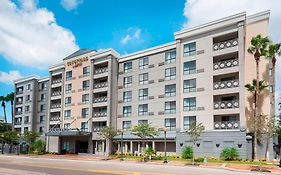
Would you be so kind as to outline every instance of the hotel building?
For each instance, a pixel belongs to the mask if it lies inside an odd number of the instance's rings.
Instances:
[[[252,55],[247,53],[251,38],[259,34],[268,37],[269,12],[267,11],[248,16],[244,12],[198,26],[173,33],[176,41],[122,56],[112,49],[100,51],[82,49],[63,59],[63,63],[50,67],[49,72],[48,95],[45,131],[48,152],[104,154],[107,146],[97,133],[106,126],[111,126],[119,130],[124,129],[124,152],[135,154],[140,152],[140,139],[130,133],[130,128],[141,123],[148,123],[157,128],[167,128],[167,151],[171,154],[180,154],[183,147],[192,143],[185,131],[193,121],[201,122],[204,126],[205,130],[196,144],[195,154],[199,156],[207,156],[218,157],[222,149],[228,147],[234,147],[238,149],[240,157],[251,159],[252,142],[246,141],[246,136],[249,132],[253,108],[252,94],[246,91],[244,85],[251,82],[256,76],[255,60]],[[261,112],[269,115],[274,103],[271,99],[270,90],[265,90],[262,95]],[[164,152],[164,136],[161,132],[157,137],[146,141],[147,146],[151,146],[159,153]],[[270,77],[270,65],[268,60],[260,60],[260,78],[269,83]],[[39,80],[27,78],[15,82],[17,94],[22,91],[18,89],[31,81],[36,84]],[[120,151],[120,135],[114,139],[113,150]],[[26,124],[16,125],[16,119],[23,115],[16,110],[14,127],[24,129]],[[264,145],[259,147],[260,156],[264,155]],[[34,118],[38,118],[39,114],[31,108]],[[272,158],[273,153],[271,140],[269,152]],[[36,122],[32,122],[32,129],[38,128]],[[36,108],[39,102],[35,100],[33,104]],[[38,95],[39,91],[33,93]]]

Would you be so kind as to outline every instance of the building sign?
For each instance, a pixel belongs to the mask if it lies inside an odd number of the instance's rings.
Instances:
[[[83,58],[78,58],[78,59],[67,62],[67,66],[72,66],[74,68],[81,66],[82,66],[82,63],[88,61],[88,57],[81,57]]]

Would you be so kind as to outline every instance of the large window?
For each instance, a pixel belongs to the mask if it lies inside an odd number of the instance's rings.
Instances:
[[[140,85],[147,84],[148,84],[148,78],[149,80],[148,75],[148,73],[142,73],[144,74],[140,74],[139,77],[139,83]]]
[[[148,120],[138,120],[138,125],[143,124],[148,124]]]
[[[171,84],[169,85],[165,85],[165,96],[170,97],[171,96],[175,96],[176,94],[176,84]]]
[[[67,119],[69,119],[71,116],[71,110],[65,110],[64,114],[64,118]]]
[[[168,118],[166,119],[165,120],[165,127],[170,131],[175,131],[176,129],[176,118]]]
[[[88,131],[88,122],[81,122],[81,131]]]
[[[124,63],[124,73],[131,72],[132,70],[132,62],[131,61],[129,62]]]
[[[89,80],[85,80],[84,82],[83,80],[83,85],[82,86],[83,90],[88,90],[90,86],[90,81]]]
[[[196,116],[184,116],[184,129],[187,130],[188,130],[191,124],[195,122],[196,122]]]
[[[30,106],[25,106],[25,112],[30,112]]]
[[[139,69],[144,69],[148,68],[149,62],[149,61],[148,57],[144,57],[144,58],[139,59]]]
[[[139,100],[144,100],[148,99],[148,88],[143,88],[145,89],[139,89]]]
[[[86,66],[88,67],[83,67],[83,75],[85,76],[90,75],[90,66]]]
[[[72,84],[66,84],[66,88],[65,89],[66,93],[70,93],[72,90]]]
[[[176,51],[174,50],[175,51],[170,51],[165,53],[165,62],[168,63],[174,63],[176,60]]]
[[[190,97],[192,98],[184,98],[184,111],[195,111],[196,109],[196,98],[194,97]]]
[[[165,113],[167,114],[171,114],[176,113],[176,101],[168,101],[170,102],[165,102]]]
[[[189,43],[184,45],[184,56],[189,56],[197,54],[196,53],[196,44],[194,41],[193,43]]]
[[[66,80],[71,80],[72,78],[72,71],[67,71],[66,74]]]
[[[64,129],[70,129],[70,123],[65,123],[64,125]]]
[[[89,115],[89,108],[82,108],[81,113],[82,118],[87,118]]]
[[[141,116],[148,115],[148,104],[140,104],[138,107],[138,115]]]
[[[176,67],[172,67],[174,68],[169,68],[165,69],[165,79],[167,80],[171,80],[176,78]]]
[[[196,61],[195,60],[193,61],[184,62],[184,74],[192,74],[196,73]]]
[[[127,91],[123,92],[123,102],[128,102],[132,101],[132,91]]]
[[[131,116],[132,112],[132,107],[130,106],[123,106],[123,117],[127,117]]]
[[[122,127],[124,131],[129,131],[131,127],[131,121],[123,121]]]
[[[123,83],[124,87],[128,87],[132,86],[132,76],[128,76],[130,77],[124,77],[124,82]]]
[[[67,106],[71,105],[71,97],[66,97],[65,100],[65,106]]]
[[[83,94],[82,97],[82,103],[85,104],[89,103],[89,94]]]
[[[184,86],[183,89],[184,87],[184,92],[195,92],[196,90],[196,79],[190,79],[188,80],[184,80]]]

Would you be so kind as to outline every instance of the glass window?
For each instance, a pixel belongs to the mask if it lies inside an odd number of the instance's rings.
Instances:
[[[31,101],[30,95],[26,95],[26,101]]]
[[[83,75],[86,76],[90,74],[90,66],[86,66],[88,67],[83,67]]]
[[[124,73],[131,72],[132,70],[132,62],[128,62],[124,63]]]
[[[66,119],[70,118],[71,116],[71,110],[65,110],[64,117]]]
[[[43,116],[44,115],[40,116],[40,123],[43,123],[45,121],[45,117]]]
[[[192,74],[196,73],[196,61],[195,60],[193,61],[184,62],[184,74]]]
[[[175,131],[176,129],[176,118],[167,118],[169,119],[165,119],[165,126],[167,129],[167,130],[171,131]]]
[[[139,77],[139,83],[140,85],[144,84],[148,84],[148,78],[149,80],[148,75],[148,73],[142,73],[144,74],[140,74]]]
[[[195,92],[196,90],[196,79],[192,79],[188,80],[184,80],[184,92]]]
[[[81,115],[83,118],[87,118],[89,115],[89,108],[82,108],[81,113]]]
[[[272,76],[272,68],[269,68],[269,76]]]
[[[41,135],[44,131],[44,127],[42,126],[40,127],[39,128],[39,132]]]
[[[165,62],[168,63],[174,63],[176,60],[176,51],[174,50],[175,51],[170,51],[165,53]]]
[[[41,94],[41,101],[45,100],[46,98],[46,94]]]
[[[26,86],[26,90],[31,90],[31,84],[27,84]]]
[[[176,78],[176,67],[172,67],[174,68],[169,68],[165,69],[165,79],[167,80],[171,80]]]
[[[139,69],[144,69],[148,68],[149,62],[149,61],[148,57],[144,57],[144,58],[139,59]]]
[[[145,89],[139,89],[139,100],[144,100],[148,99],[148,88],[143,88]]]
[[[84,104],[89,103],[89,94],[83,94],[82,97],[82,103]]]
[[[42,104],[41,106],[40,104],[40,112],[42,112],[46,110],[46,105]]]
[[[169,97],[170,96],[175,96],[176,94],[176,84],[172,84],[168,85],[165,85],[165,96]]]
[[[29,116],[25,116],[24,118],[24,122],[25,124],[29,123]]]
[[[88,122],[81,122],[81,131],[88,131]]]
[[[273,87],[274,86],[270,85],[269,90],[270,93],[273,93]]]
[[[71,104],[71,97],[66,97],[65,100],[65,106],[67,106]]]
[[[127,91],[123,92],[123,102],[128,102],[132,101],[132,91]]]
[[[46,90],[47,88],[47,84],[45,83],[41,83],[41,90]]]
[[[184,116],[184,129],[187,130],[189,129],[190,124],[193,124],[191,123],[196,122],[196,116]]]
[[[71,80],[72,78],[72,71],[67,71],[66,74],[66,80]]]
[[[64,129],[70,129],[70,123],[65,123],[64,125]]]
[[[130,106],[123,106],[123,117],[127,117],[131,116],[132,112],[132,107]]]
[[[138,125],[143,124],[148,124],[148,120],[138,120]]]
[[[124,87],[128,87],[132,86],[132,76],[128,76],[130,77],[124,77],[124,84],[123,82],[124,86]]]
[[[30,106],[25,106],[25,112],[29,112],[30,110]]]
[[[90,81],[89,80],[85,80],[85,82],[84,80],[82,86],[83,90],[88,90],[90,86]]]
[[[70,93],[68,92],[72,91],[72,84],[66,84],[66,88],[65,89],[66,93]]]
[[[165,113],[167,114],[171,114],[176,113],[176,101],[168,101],[170,102],[165,102]]]
[[[148,104],[140,104],[138,107],[138,115],[141,116],[148,115]]]
[[[196,109],[196,98],[194,97],[190,97],[192,98],[184,98],[184,111],[195,111]]]
[[[184,45],[184,56],[189,56],[197,54],[196,53],[196,42],[192,42],[194,43],[189,43]]]
[[[124,131],[129,131],[131,127],[131,121],[123,121],[122,127]]]

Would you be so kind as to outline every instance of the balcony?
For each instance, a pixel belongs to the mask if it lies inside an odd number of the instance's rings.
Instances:
[[[18,101],[17,100],[16,105],[20,105],[24,103],[22,101]]]
[[[214,129],[217,130],[222,130],[235,129],[239,129],[240,123],[239,121],[215,121],[214,124]]]
[[[54,104],[56,105],[51,105],[51,109],[57,109],[61,108],[61,104]]]
[[[94,118],[105,117],[107,117],[107,112],[94,112],[93,115]]]
[[[51,98],[52,97],[60,96],[61,95],[61,91],[56,91],[58,92],[54,92],[51,94]]]
[[[238,38],[236,38],[234,39],[228,40],[216,43],[213,44],[213,50],[215,51],[222,50],[228,48],[234,47],[238,45]]]
[[[22,123],[22,121],[15,121],[14,125],[21,125]]]
[[[239,101],[237,100],[233,100],[229,101],[218,101],[214,102],[214,108],[215,110],[222,109],[228,109],[239,108]]]
[[[107,96],[103,96],[105,97],[98,97],[93,99],[94,104],[95,103],[98,103],[107,102]]]
[[[93,127],[93,132],[99,132],[103,130],[106,126],[104,127]]]
[[[108,83],[106,82],[102,82],[104,83],[100,83],[94,84],[94,89],[105,88],[103,87],[108,87]]]
[[[102,67],[104,68],[99,68],[95,70],[94,74],[96,75],[108,72],[108,67]]]
[[[214,90],[225,89],[230,88],[234,88],[239,86],[239,80],[228,80],[230,81],[226,81],[214,82],[214,86],[213,88]]]
[[[16,94],[17,95],[23,94],[23,90],[19,90],[21,91],[17,91]]]
[[[218,70],[222,69],[229,68],[233,67],[238,66],[239,62],[238,63],[238,58],[234,59],[233,59],[217,62],[216,61],[213,65],[213,70]]]
[[[56,79],[52,81],[52,85],[55,84],[62,83],[62,79]]]
[[[22,115],[22,111],[17,111],[16,110],[15,115]]]

